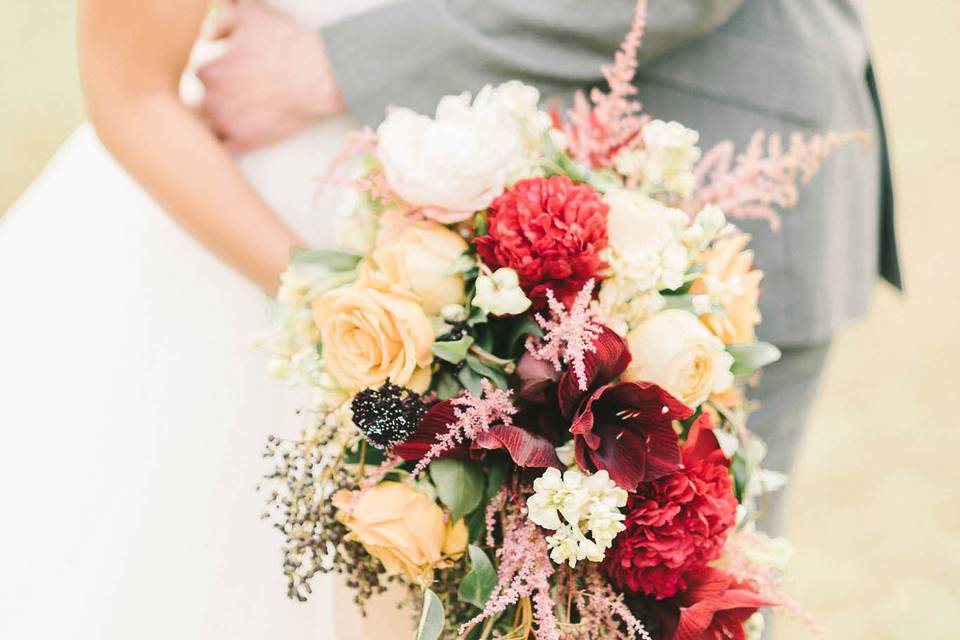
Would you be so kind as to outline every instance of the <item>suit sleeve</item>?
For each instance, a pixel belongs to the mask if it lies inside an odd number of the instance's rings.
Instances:
[[[566,96],[574,89],[601,82],[600,66],[612,60],[612,56],[632,22],[635,0],[404,0],[358,15],[322,29],[322,35],[339,84],[352,113],[363,124],[374,124],[382,120],[387,104],[401,105],[429,113],[441,95],[476,90],[485,84],[517,79],[538,86],[546,97]],[[640,55],[642,63],[718,28],[731,17],[744,0],[650,0],[646,31]]]

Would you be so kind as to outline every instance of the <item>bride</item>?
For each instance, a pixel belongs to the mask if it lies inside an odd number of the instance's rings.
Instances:
[[[332,115],[286,141],[235,160],[208,127],[178,96],[178,83],[207,10],[207,0],[153,1],[85,0],[80,21],[82,73],[93,125],[83,125],[54,157],[45,171],[0,221],[0,488],[5,524],[0,535],[0,638],[167,639],[357,638],[360,633],[347,596],[318,576],[312,601],[305,605],[287,600],[276,532],[257,520],[263,503],[253,488],[263,467],[259,458],[267,433],[297,432],[296,398],[266,377],[263,360],[247,346],[267,321],[267,300],[293,246],[330,240],[334,228],[329,209],[314,199],[315,181],[353,124],[347,115]],[[369,7],[374,1],[291,0],[269,3],[311,27]]]

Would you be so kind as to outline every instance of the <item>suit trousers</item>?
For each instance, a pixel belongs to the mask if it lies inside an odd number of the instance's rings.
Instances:
[[[764,464],[765,468],[788,474],[792,472],[802,441],[803,435],[830,350],[831,342],[816,345],[782,349],[782,359],[764,368],[757,386],[750,390],[750,398],[760,404],[757,411],[751,415],[749,423],[751,430],[759,435],[767,444],[769,451]],[[773,536],[783,535],[784,517],[789,490],[789,485],[767,496],[764,502],[764,513],[758,523],[761,529]]]

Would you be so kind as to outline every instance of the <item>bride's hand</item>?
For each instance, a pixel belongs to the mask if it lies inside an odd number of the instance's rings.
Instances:
[[[286,16],[256,4],[245,3],[223,10],[213,19],[207,37],[226,40],[226,51],[224,55],[200,67],[197,72],[206,89],[200,110],[213,129],[232,151],[243,151],[253,149],[287,138],[326,116],[342,111],[345,106],[318,32],[305,28]]]

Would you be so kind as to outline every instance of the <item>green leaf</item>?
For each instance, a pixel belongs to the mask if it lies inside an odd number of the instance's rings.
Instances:
[[[459,364],[467,357],[467,353],[474,340],[472,336],[465,334],[459,339],[454,341],[434,342],[431,346],[432,352],[438,357],[453,364]]]
[[[762,342],[752,344],[734,345],[727,346],[727,350],[734,358],[734,363],[730,370],[734,375],[741,376],[750,375],[759,369],[780,359],[781,353],[777,347],[771,344]]]
[[[511,319],[509,326],[502,335],[500,344],[501,350],[496,351],[496,355],[506,358],[513,358],[517,356],[520,349],[528,336],[543,337],[543,331],[531,315],[525,315],[515,319]]]
[[[362,258],[358,255],[333,248],[322,248],[306,249],[292,248],[291,253],[291,261],[296,268],[312,268],[321,267],[329,271],[342,272],[355,270]]]
[[[465,517],[465,522],[468,532],[468,540],[479,542],[485,538],[486,529],[485,514],[485,510],[478,508]]]
[[[428,468],[441,502],[447,507],[454,522],[471,512],[480,504],[483,493],[484,478],[478,464],[474,462],[446,458],[432,461]]]
[[[415,640],[438,640],[443,630],[444,624],[444,616],[443,605],[435,593],[429,589],[424,590],[424,599],[422,607],[422,613]]]
[[[461,391],[463,387],[453,375],[446,371],[442,371],[434,378],[434,388],[440,401],[446,400],[455,396]]]
[[[483,392],[482,382],[483,377],[468,366],[460,369],[457,374],[457,378],[464,388],[476,397],[480,397]]]
[[[485,552],[478,547],[471,544],[468,548],[471,566],[471,570],[462,579],[458,592],[459,600],[472,604],[479,609],[483,609],[498,580],[497,572]]]
[[[491,380],[495,386],[501,389],[508,389],[508,380],[506,375],[503,370],[495,365],[486,363],[482,361],[476,356],[469,353],[466,357],[468,367],[476,373]]]

